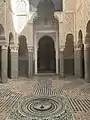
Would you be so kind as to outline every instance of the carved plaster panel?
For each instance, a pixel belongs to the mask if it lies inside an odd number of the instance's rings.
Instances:
[[[74,0],[65,0],[63,1],[64,7],[64,11],[74,11],[75,9],[75,5],[76,1]]]
[[[85,4],[84,9],[84,15],[83,13],[84,19],[84,29],[85,37],[84,38],[86,37],[86,30],[87,24],[90,19],[90,0],[87,0],[87,2],[84,2],[84,6]],[[85,43],[85,39],[84,39],[84,43]]]
[[[4,27],[5,19],[5,13],[4,15],[5,11],[4,8],[5,10],[4,6],[4,2],[1,6],[0,4],[0,25],[1,23]],[[0,3],[1,5],[1,1]]]
[[[54,33],[37,33],[36,37],[37,41],[37,44],[41,38],[45,36],[47,36],[51,37],[54,41],[55,43],[56,39],[56,32],[52,32]]]
[[[84,11],[85,19],[86,27],[87,25],[87,24],[90,19],[90,1],[87,0],[87,2],[85,2],[85,7]]]
[[[64,18],[64,26],[65,36],[66,38],[66,35],[70,33],[73,34],[74,34],[74,13],[65,13]]]
[[[83,10],[83,5],[82,3],[76,13],[76,24],[75,22],[76,26],[76,32],[75,30],[76,34],[75,32],[76,38],[75,36],[76,40],[75,42],[78,44],[78,39],[79,31],[82,30],[82,34],[84,33],[83,29],[84,27],[84,23],[83,25],[84,19],[83,13],[84,15]],[[83,36],[84,36],[85,35],[83,35]]]

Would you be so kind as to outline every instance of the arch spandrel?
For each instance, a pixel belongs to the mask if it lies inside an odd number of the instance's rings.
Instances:
[[[0,40],[5,40],[5,35],[4,26],[3,28],[2,24],[0,24]]]

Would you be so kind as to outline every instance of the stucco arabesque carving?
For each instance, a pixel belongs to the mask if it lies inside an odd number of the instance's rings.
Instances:
[[[75,42],[74,45],[74,50],[81,50],[83,46],[84,45],[78,42]]]
[[[37,13],[35,11],[29,20],[28,23],[29,24],[34,22],[34,21],[37,17]],[[30,17],[30,12],[29,15]]]
[[[5,10],[4,5],[1,5],[0,8],[0,21],[2,24],[3,25],[4,25],[4,21],[5,17],[3,14],[5,13]]]
[[[67,32],[72,32],[70,33],[74,34],[74,13],[65,13],[64,17],[65,21],[64,20],[65,24],[65,34],[69,33]]]
[[[18,52],[19,46],[14,44],[11,44],[10,46],[11,52]]]
[[[2,50],[8,50],[8,45],[3,45],[2,48]]]
[[[60,45],[59,48],[60,52],[63,52],[65,48],[65,45]]]
[[[33,46],[28,46],[28,50],[29,52],[33,52],[34,48]]]

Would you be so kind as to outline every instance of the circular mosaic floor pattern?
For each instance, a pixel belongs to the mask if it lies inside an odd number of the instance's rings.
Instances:
[[[46,96],[42,97],[44,96],[38,97],[39,96],[35,97],[37,96],[25,95],[27,96],[23,96],[18,102],[16,106],[14,106],[14,108],[12,112],[10,114],[9,118],[6,120],[53,120],[57,119],[62,120],[75,120],[71,108],[68,103],[64,97],[55,96],[51,97],[44,97]]]
[[[19,108],[20,112],[24,114],[25,115],[29,116],[44,117],[48,117],[54,114],[55,113],[57,113],[61,111],[62,112],[64,107],[62,102],[60,98],[58,99],[59,98],[55,98],[51,99],[53,98],[47,98],[44,97],[40,98],[33,98],[29,99],[31,98],[25,98],[27,99],[21,102],[19,102]]]

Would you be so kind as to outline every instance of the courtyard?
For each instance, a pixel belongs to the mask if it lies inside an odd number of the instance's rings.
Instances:
[[[33,118],[31,118],[32,120],[35,119],[37,120],[37,117],[41,119],[39,115],[41,114],[42,117],[43,113],[42,111],[49,110],[50,105],[53,104],[55,107],[58,107],[58,105],[56,106],[55,99],[57,102],[57,95],[59,99],[60,95],[61,96],[66,96],[68,100],[72,110],[71,111],[75,117],[76,120],[90,120],[90,83],[85,83],[87,82],[83,79],[80,79],[73,77],[60,78],[59,76],[44,76],[40,75],[42,76],[35,76],[30,79],[26,78],[20,78],[16,80],[11,80],[9,79],[7,83],[3,84],[0,84],[0,120],[29,120],[30,116],[29,117],[26,119],[22,118],[23,112],[25,111],[26,116],[28,115],[35,114],[37,109],[38,109],[40,114],[34,118],[34,115],[31,116]],[[55,115],[55,110],[53,110],[57,108],[53,108],[52,111],[50,108],[50,115],[47,111],[45,115],[44,114],[44,119],[47,119],[47,114],[49,114],[48,117],[49,117],[48,119],[53,116],[54,113]],[[47,103],[43,102],[43,106],[40,107],[40,103],[43,100],[39,101],[43,96],[44,100],[46,98],[50,100],[51,99],[50,104],[48,101]],[[31,101],[29,101],[27,100],[30,100],[32,97],[32,100],[35,106],[32,107],[33,104],[31,106],[31,111],[28,112],[29,108],[28,106],[30,102],[30,105],[31,103]],[[27,109],[25,105],[22,105],[22,107],[20,107],[20,104],[25,102],[26,101],[28,101],[26,104],[27,105]],[[22,109],[19,114],[17,111],[16,108],[18,107],[18,109],[22,108],[23,110]],[[53,118],[56,120],[61,120],[59,117]],[[36,98],[38,98],[38,102],[34,103]],[[14,111],[15,115],[13,118],[12,114]],[[15,116],[18,116],[18,113],[20,117],[15,118]],[[34,100],[32,96],[34,96],[35,99]],[[67,120],[69,119],[65,119],[63,120]],[[30,96],[30,99],[29,98],[28,96]],[[60,98],[62,101],[63,99]],[[35,107],[35,109],[33,109],[34,107]],[[30,114],[28,113],[31,112]],[[60,108],[60,105],[59,106]]]

